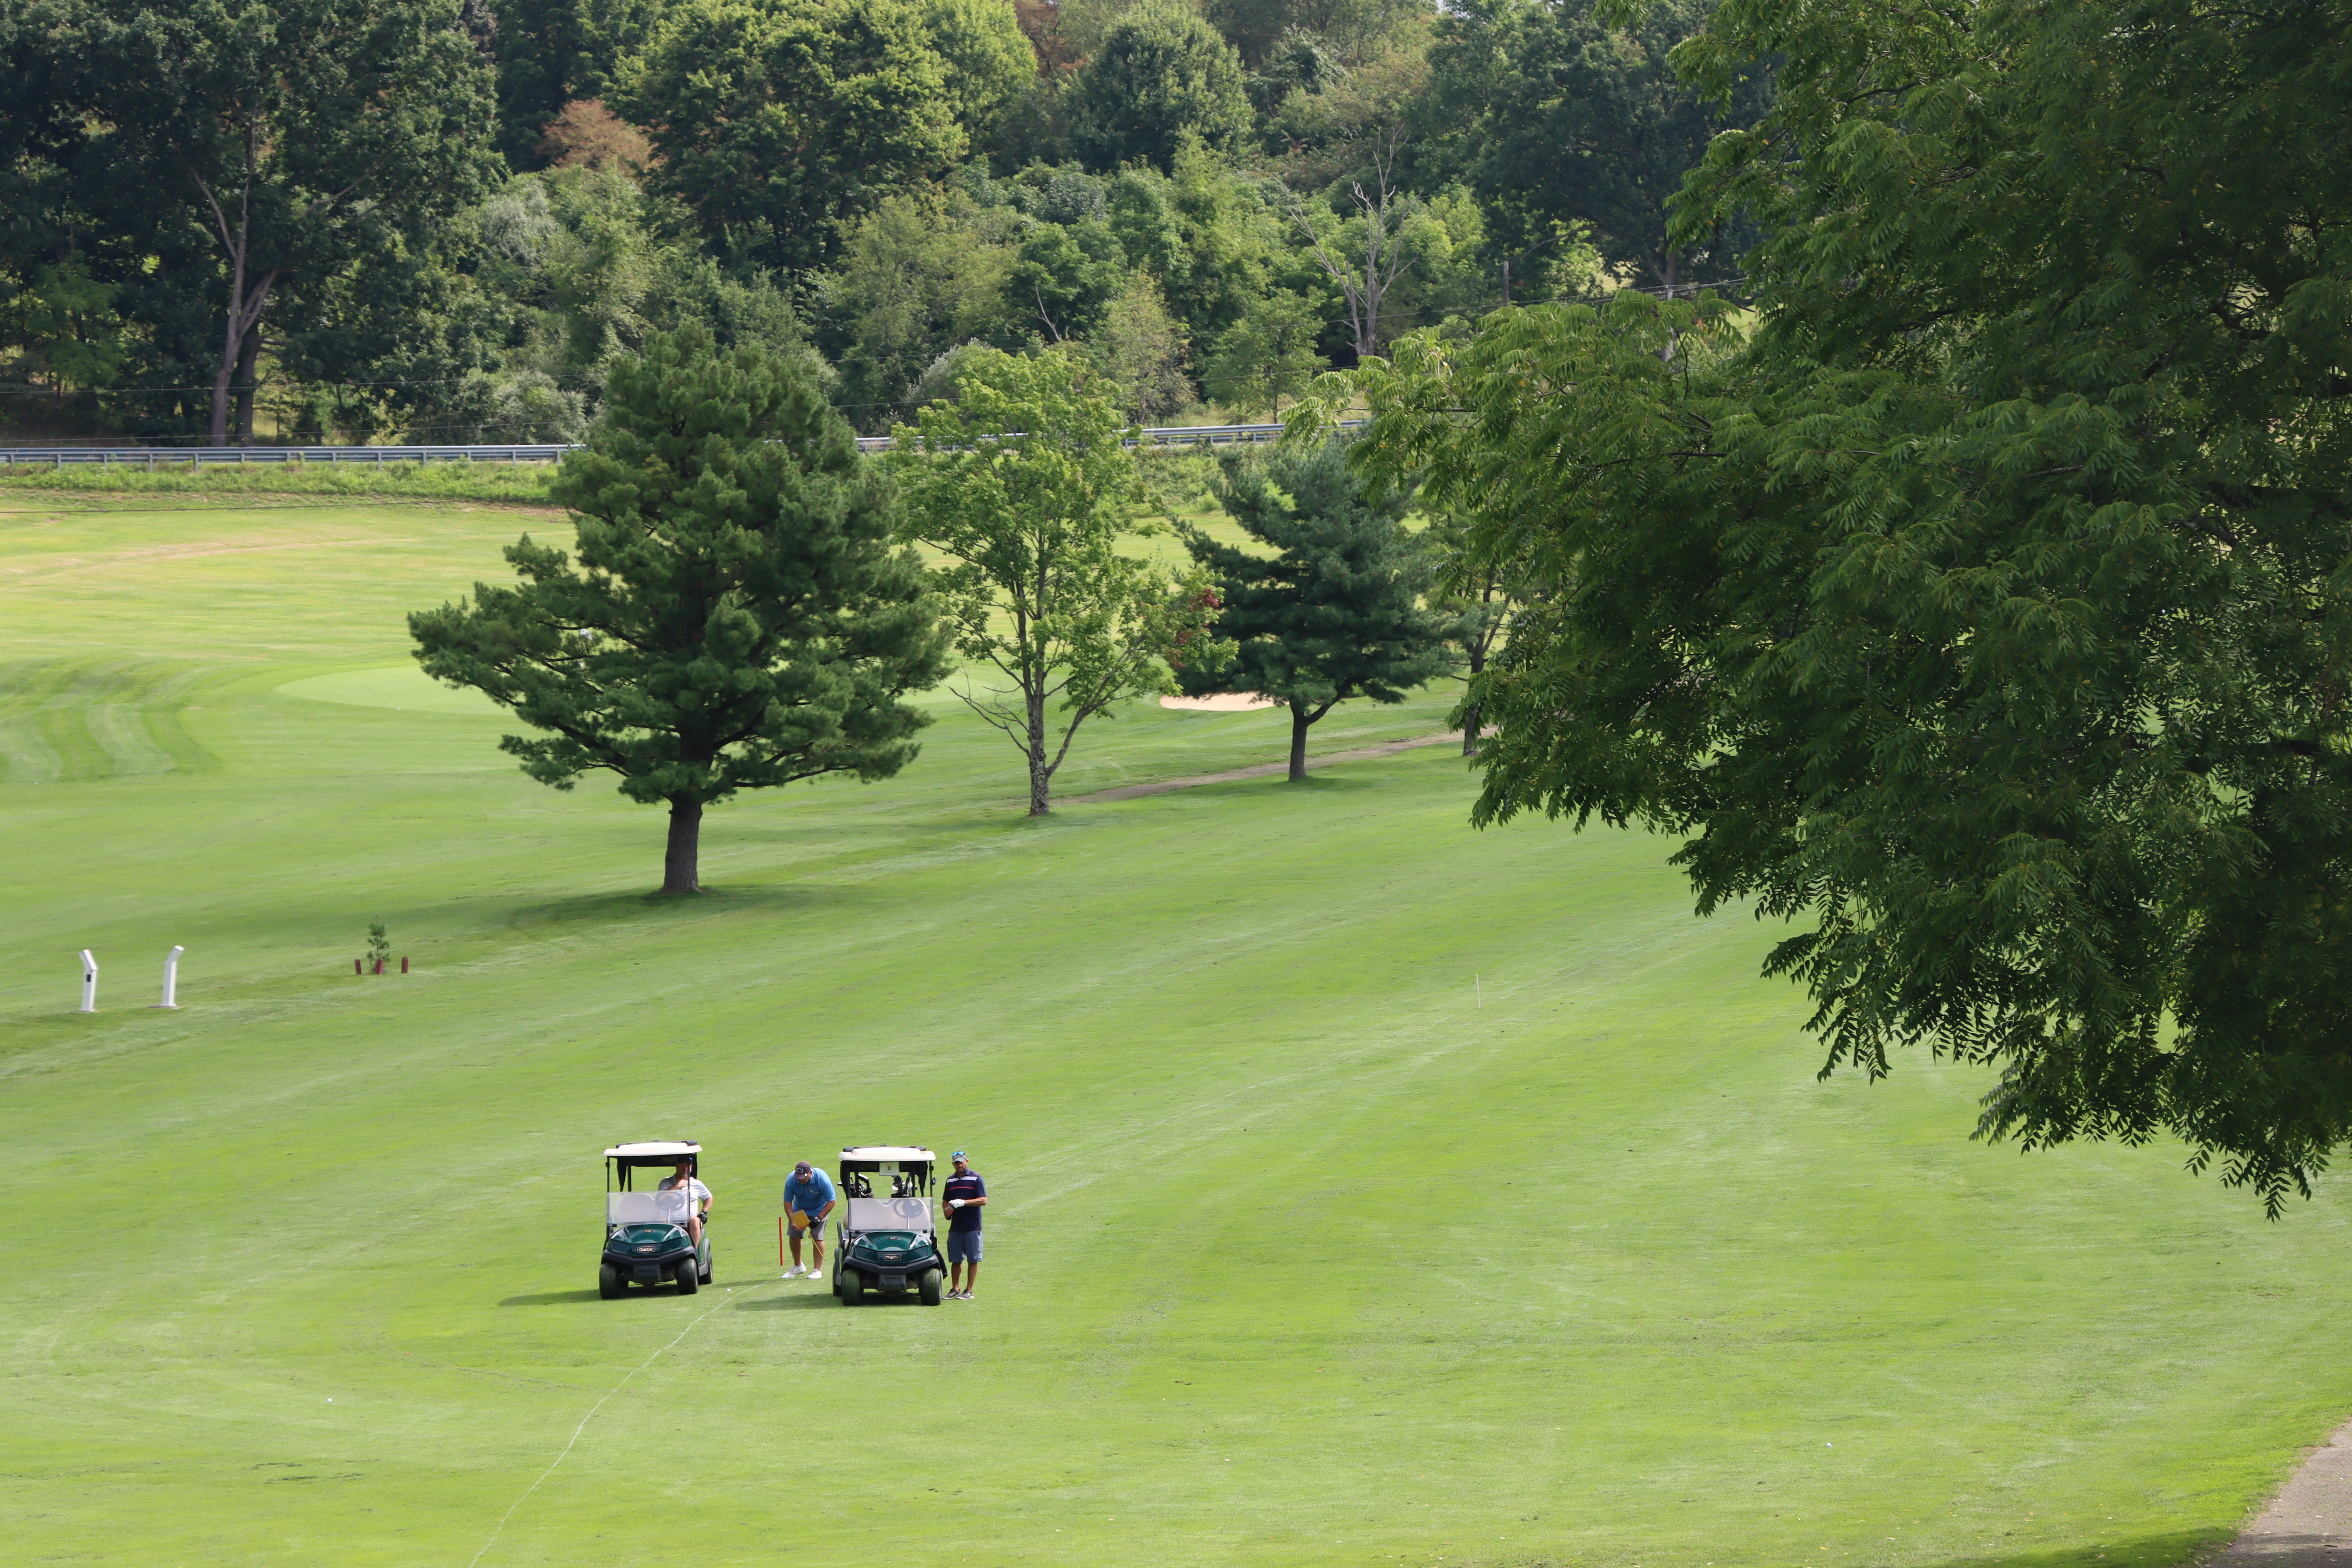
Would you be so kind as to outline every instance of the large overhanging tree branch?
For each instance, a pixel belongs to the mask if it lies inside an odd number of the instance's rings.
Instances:
[[[1218,660],[1225,650],[1204,634],[1214,603],[1202,573],[1171,574],[1118,550],[1121,535],[1146,532],[1152,526],[1129,515],[1142,495],[1128,440],[1133,434],[1113,400],[1087,390],[1077,361],[1056,352],[1025,359],[984,350],[968,359],[957,401],[926,407],[916,428],[898,431],[910,534],[947,558],[940,581],[967,673],[956,694],[1022,752],[1028,775],[1028,815],[1049,814],[1052,782],[1083,723],[1132,697],[1176,689],[1168,662],[1181,647],[1189,665]]]
[[[464,30],[457,7],[434,0],[211,0],[198,6],[152,6],[118,1],[77,9],[62,55],[75,61],[72,89],[79,107],[126,157],[124,173],[148,181],[159,199],[189,204],[194,221],[218,242],[222,268],[221,347],[212,386],[210,437],[217,445],[230,437],[230,403],[241,375],[248,380],[272,298],[306,277],[323,285],[363,255],[388,253],[480,194],[499,172],[484,139],[494,117],[489,70]],[[249,395],[236,434],[251,438]]]
[[[1375,412],[1366,460],[1426,471],[1433,500],[1475,509],[1478,547],[1542,586],[1475,693],[1500,733],[1483,750],[1482,823],[1529,809],[1675,832],[1703,911],[1740,901],[1796,927],[1766,964],[1808,987],[1829,1061],[1880,1075],[1906,1042],[1997,1068],[1979,1131],[2040,1147],[2080,1137],[2178,1138],[2276,1210],[2352,1136],[2352,426],[2336,387],[2352,369],[2352,169],[2339,153],[2351,112],[2334,76],[2352,4],[2254,0],[2225,13],[2186,0],[2071,0],[1946,12],[1727,0],[1715,28],[1676,57],[1711,91],[1760,55],[1784,61],[1775,120],[1718,139],[1685,196],[1685,226],[1745,205],[1772,237],[1747,258],[1761,310],[1744,345],[1717,304],[1643,301],[1507,312],[1466,345],[1414,342],[1360,379]]]
[[[520,586],[477,585],[473,599],[409,616],[420,662],[434,678],[481,690],[541,734],[501,740],[531,777],[564,790],[588,771],[612,772],[628,798],[671,808],[663,891],[698,892],[698,831],[705,807],[740,791],[841,773],[870,781],[893,775],[917,754],[913,737],[929,718],[900,699],[942,679],[946,650],[920,563],[894,542],[896,517],[886,477],[861,464],[850,428],[828,408],[805,366],[746,349],[719,355],[703,328],[688,328],[613,364],[604,411],[584,451],[567,460],[552,495],[574,512],[578,562],[526,536],[506,552]]]

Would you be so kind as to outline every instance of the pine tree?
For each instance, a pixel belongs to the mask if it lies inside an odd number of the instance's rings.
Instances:
[[[628,798],[671,808],[663,892],[698,892],[698,833],[704,808],[738,792],[841,772],[869,781],[892,775],[914,757],[925,715],[898,699],[942,679],[946,656],[919,561],[892,545],[896,512],[885,476],[861,466],[852,436],[802,363],[748,348],[719,354],[707,331],[688,327],[613,365],[604,411],[584,452],[568,460],[553,496],[574,512],[578,561],[526,535],[505,552],[521,585],[477,584],[474,598],[409,616],[418,660],[437,679],[480,689],[544,734],[500,741],[531,777],[563,790],[590,770],[612,771]]]
[[[1433,578],[1433,556],[1402,523],[1412,501],[1408,491],[1364,481],[1349,468],[1342,443],[1332,441],[1307,453],[1283,448],[1259,459],[1228,452],[1215,493],[1225,510],[1255,540],[1277,552],[1270,557],[1222,543],[1195,530],[1186,531],[1187,548],[1216,579],[1223,606],[1214,632],[1238,645],[1234,664],[1218,684],[1259,692],[1288,707],[1292,728],[1288,778],[1303,782],[1308,730],[1339,702],[1360,698],[1391,704],[1454,667],[1446,618],[1421,603]]]

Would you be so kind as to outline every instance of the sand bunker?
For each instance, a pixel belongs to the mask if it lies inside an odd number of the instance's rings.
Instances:
[[[1254,710],[1276,706],[1275,700],[1255,692],[1213,694],[1201,697],[1160,696],[1159,704],[1165,709],[1226,712]]]

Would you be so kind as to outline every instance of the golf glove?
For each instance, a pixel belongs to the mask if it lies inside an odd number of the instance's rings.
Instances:
[[[956,1199],[950,1199],[947,1206],[951,1210],[961,1209],[965,1200]]]

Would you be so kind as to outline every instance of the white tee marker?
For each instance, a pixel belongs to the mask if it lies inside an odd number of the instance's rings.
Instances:
[[[159,1010],[176,1010],[176,980],[178,961],[184,950],[184,945],[173,945],[164,961],[163,977],[161,1000],[157,1005]]]
[[[99,970],[98,963],[89,950],[81,950],[80,956],[84,968],[81,1003],[79,1011],[84,1013],[96,1013],[95,994]]]

